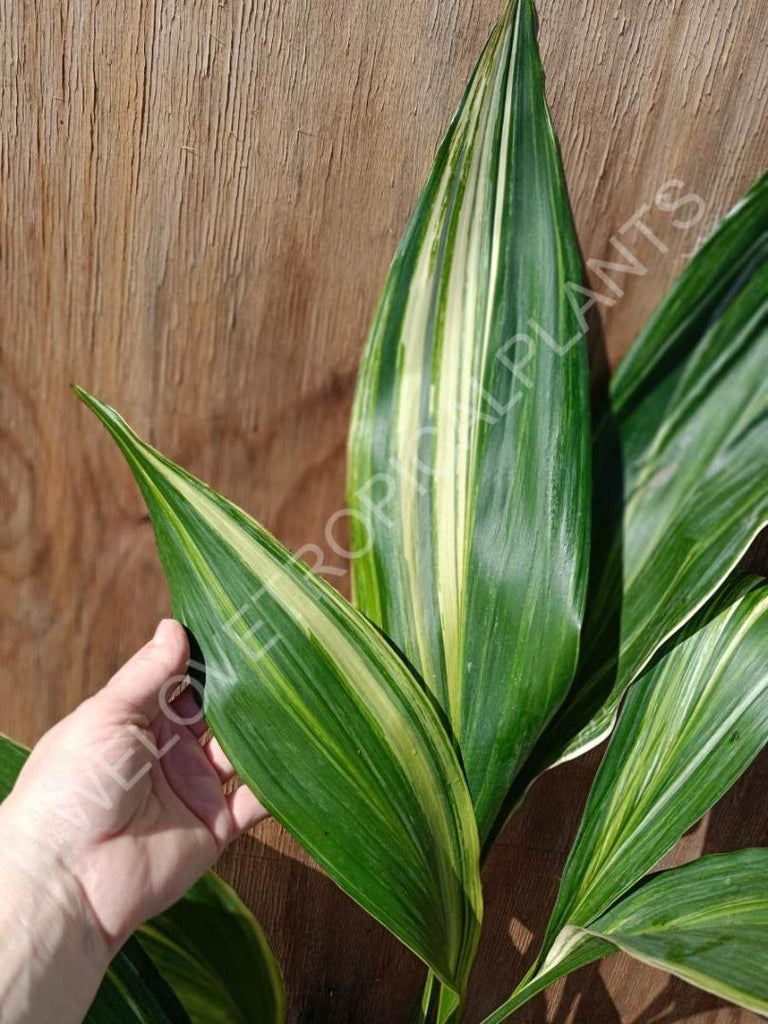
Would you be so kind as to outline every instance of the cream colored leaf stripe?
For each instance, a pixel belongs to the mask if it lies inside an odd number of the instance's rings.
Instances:
[[[429,697],[376,629],[327,584],[294,558],[248,516],[145,444],[113,410],[79,390],[80,397],[99,415],[125,454],[147,499],[176,612],[193,630],[206,656],[205,716],[242,777],[343,888],[431,965],[442,980],[461,993],[474,954],[481,915],[478,842],[469,795],[458,763]]]
[[[349,500],[353,512],[354,589],[357,606],[382,627],[420,673],[447,712],[467,773],[482,837],[489,833],[515,771],[568,689],[574,670],[586,583],[589,506],[589,425],[586,344],[568,289],[581,281],[581,266],[554,134],[546,105],[530,0],[511,1],[487,43],[394,259],[362,360],[350,439]]]

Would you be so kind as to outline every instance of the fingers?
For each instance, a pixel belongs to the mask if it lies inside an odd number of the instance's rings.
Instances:
[[[158,714],[161,701],[167,701],[174,689],[185,677],[190,652],[186,634],[180,623],[171,619],[164,619],[159,624],[152,639],[134,655],[111,679],[102,692],[106,696],[119,702],[126,713],[151,720]]]
[[[208,728],[202,711],[195,698],[195,687],[199,685],[193,679],[189,685],[164,708],[167,717],[176,724],[186,726],[197,739],[202,738]]]
[[[202,740],[209,729],[195,696],[195,682],[191,681],[189,685],[177,695],[166,709],[166,717],[176,724],[187,728],[197,740]],[[202,746],[203,753],[223,784],[225,784],[235,777],[236,772],[217,739],[211,736]]]
[[[169,708],[171,720],[179,725],[186,726],[196,739],[201,740],[209,729],[192,693],[192,685],[181,692],[171,703]],[[224,752],[219,742],[214,736],[202,744],[203,753],[223,784],[227,784],[237,773]]]
[[[194,680],[177,695],[165,710],[167,718],[176,725],[185,727],[197,740],[202,740],[208,731],[208,726],[194,696]],[[223,785],[229,782],[238,774],[217,739],[212,736],[200,745],[208,762]]]
[[[236,772],[234,768],[221,747],[221,746],[214,736],[204,745],[203,750],[207,759],[216,772],[222,783],[226,783],[236,776]]]
[[[243,783],[226,798],[235,833],[233,839],[255,825],[268,816],[268,812],[253,793]]]
[[[166,619],[160,622],[153,638],[130,659],[109,681],[102,694],[119,704],[121,714],[153,721],[162,709],[166,721],[164,725],[166,729],[188,731],[199,741],[208,728],[189,685],[171,701],[171,694],[186,677],[190,653],[188,639],[183,627],[176,620]],[[229,820],[225,842],[229,841],[267,817],[268,813],[255,795],[245,785],[241,785],[225,797]],[[223,785],[235,778],[236,772],[217,739],[211,738],[198,749],[197,757],[202,753],[216,775],[211,777]],[[212,829],[220,843],[224,838]],[[178,796],[178,789],[171,783]]]

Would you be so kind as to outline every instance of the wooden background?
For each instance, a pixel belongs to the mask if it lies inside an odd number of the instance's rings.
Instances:
[[[2,543],[1,729],[29,743],[94,689],[149,635],[168,604],[145,512],[129,474],[104,432],[66,390],[76,380],[115,405],[163,450],[255,514],[293,549],[314,540],[328,552],[325,521],[343,502],[345,436],[355,373],[367,324],[400,232],[470,69],[501,6],[501,0],[411,0],[403,2],[276,0],[27,0],[2,0],[1,136]],[[541,44],[584,256],[610,258],[609,237],[673,178],[703,198],[705,215],[696,229],[675,229],[672,216],[655,209],[646,218],[668,252],[634,232],[623,238],[647,267],[602,319],[614,364],[696,245],[765,166],[768,28],[764,0],[540,0]],[[220,867],[264,921],[286,974],[292,1022],[398,1022],[421,984],[418,963],[319,873],[273,822],[229,852]],[[487,871],[487,924],[471,1002],[473,1020],[507,995],[541,931],[596,760],[592,757],[543,779],[496,849]],[[616,957],[576,975],[520,1013],[523,1022],[745,1022],[757,1019],[657,972]],[[767,759],[763,758],[703,824],[685,839],[679,857],[766,842]]]

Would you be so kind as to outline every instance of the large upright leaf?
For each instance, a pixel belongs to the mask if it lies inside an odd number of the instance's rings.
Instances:
[[[733,580],[688,624],[682,637],[634,687],[628,697],[590,793],[580,828],[565,868],[556,904],[532,975],[524,981],[525,998],[563,971],[563,963],[581,941],[574,929],[587,929],[638,881],[730,787],[768,741],[768,581],[742,576]],[[519,991],[499,1011],[509,1012],[522,1002]]]
[[[768,517],[768,178],[766,174],[721,224],[679,279],[621,365],[611,384],[609,406],[597,425],[594,448],[593,562],[579,671],[573,688],[525,770],[526,782],[547,766],[591,748],[611,731],[622,695],[666,639],[672,636],[723,582]]]
[[[137,938],[181,1001],[193,1024],[279,1024],[285,1019],[285,994],[279,968],[265,935],[255,918],[230,886],[210,870],[175,904],[162,914],[147,922],[137,933]]]
[[[349,502],[353,511],[354,587],[356,604],[391,637],[435,692],[446,711],[459,744],[482,838],[487,836],[514,774],[569,688],[575,668],[586,584],[589,519],[589,425],[586,344],[567,289],[581,282],[582,270],[555,137],[547,108],[531,0],[510,0],[478,63],[392,264],[361,365],[350,442]]]
[[[585,929],[570,929],[568,957],[522,985],[511,1001],[486,1019],[485,1024],[498,1024],[554,980],[619,949],[644,962],[678,976],[692,984],[768,1017],[768,849],[750,849],[727,854],[710,856],[651,876]]]
[[[208,722],[241,777],[341,887],[413,949],[458,996],[463,990],[476,945],[481,911],[478,840],[469,794],[457,759],[431,698],[376,628],[321,579],[293,557],[247,515],[144,443],[111,408],[79,390],[79,395],[101,419],[125,455],[147,501],[176,616],[192,630],[202,650],[206,668],[204,708]]]

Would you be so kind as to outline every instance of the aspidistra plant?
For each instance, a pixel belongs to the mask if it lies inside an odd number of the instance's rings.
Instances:
[[[658,860],[742,773],[768,739],[768,600],[764,581],[732,574],[741,556],[768,516],[766,417],[768,398],[768,179],[762,178],[691,262],[620,368],[590,427],[586,329],[573,293],[583,274],[559,154],[546,102],[531,0],[509,0],[475,70],[394,258],[363,357],[350,439],[349,502],[353,515],[353,607],[248,516],[142,440],[113,409],[78,388],[124,453],[147,502],[175,614],[193,631],[205,659],[204,710],[208,723],[243,780],[340,886],[418,955],[431,970],[421,1013],[447,1020],[459,1017],[482,920],[481,857],[537,773],[600,742],[619,722],[594,784],[541,950],[527,975],[489,1021],[501,1021],[553,980],[618,948],[758,1011],[768,1013],[766,851],[742,851],[647,877]],[[186,907],[138,947],[159,969],[190,924]]]

